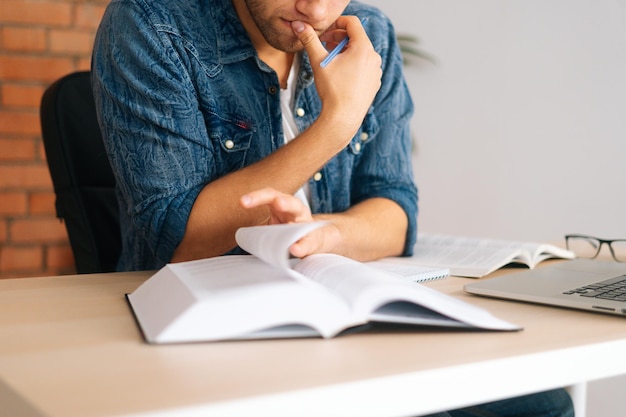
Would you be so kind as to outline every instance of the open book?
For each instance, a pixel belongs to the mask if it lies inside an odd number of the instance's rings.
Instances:
[[[323,223],[303,223],[240,228],[236,236],[238,244],[252,255],[225,256],[166,265],[127,297],[145,338],[149,343],[168,343],[235,339],[314,336],[333,337],[346,330],[372,322],[386,322],[495,330],[519,330],[519,326],[500,320],[484,310],[405,279],[398,275],[334,254],[319,254],[300,259],[289,258],[288,249],[291,244]]]
[[[486,275],[509,264],[525,265],[532,269],[539,263],[550,258],[573,259],[576,255],[572,252],[556,246],[540,243],[493,239],[461,237],[433,234],[419,234],[413,257],[399,258],[392,258],[394,262],[436,267],[448,267],[451,275],[478,278]]]

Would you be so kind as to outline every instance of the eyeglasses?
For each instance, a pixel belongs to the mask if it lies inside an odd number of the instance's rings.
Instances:
[[[592,259],[597,257],[603,244],[607,244],[614,260],[618,262],[626,262],[626,239],[619,239],[607,240],[585,235],[566,235],[565,237],[567,249],[575,253],[577,257]]]

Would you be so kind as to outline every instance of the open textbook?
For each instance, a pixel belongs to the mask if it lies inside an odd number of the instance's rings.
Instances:
[[[150,343],[168,343],[258,338],[318,336],[327,338],[369,322],[386,322],[495,330],[519,330],[519,326],[500,320],[484,310],[416,283],[411,282],[400,276],[338,255],[328,254],[312,255],[300,260],[288,257],[288,246],[323,223],[315,222],[242,228],[237,233],[237,243],[253,255],[225,256],[165,265],[127,297],[145,339]]]
[[[486,275],[509,264],[525,265],[532,269],[539,263],[550,258],[573,259],[575,256],[573,252],[556,246],[540,243],[481,238],[462,237],[434,234],[419,234],[413,256],[404,258],[392,258],[394,262],[435,267],[442,267],[449,268],[451,275],[478,278]]]

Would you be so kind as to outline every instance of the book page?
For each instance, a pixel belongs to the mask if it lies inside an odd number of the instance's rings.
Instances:
[[[228,256],[210,258],[193,261],[170,264],[170,268],[183,283],[200,299],[210,295],[218,296],[222,293],[233,291],[255,291],[259,285],[280,285],[292,283],[296,279],[287,273],[281,273],[253,256],[247,255],[232,255]]]
[[[168,264],[140,286],[128,297],[147,340],[158,343],[246,338],[248,334],[258,337],[273,337],[293,331],[293,336],[319,334],[327,338],[352,325],[352,315],[345,301],[324,287],[301,276],[295,271],[278,269],[251,255],[232,255],[185,262]]]
[[[289,247],[305,235],[327,223],[328,222],[309,222],[245,227],[238,229],[236,233],[236,240],[239,246],[246,251],[273,266],[286,270],[290,268],[289,259]]]
[[[421,265],[444,267],[449,267],[452,275],[475,277],[480,277],[511,263],[520,263],[532,267],[545,258],[538,258],[534,255],[548,249],[553,256],[569,258],[571,253],[562,249],[548,245],[531,242],[523,242],[507,240],[460,237],[441,235],[420,234],[414,249],[414,256],[407,258]]]
[[[527,249],[531,255],[531,262],[529,262],[529,266],[532,268],[538,264],[543,261],[551,258],[574,259],[575,255],[572,251],[552,245],[546,244],[523,244],[523,247]]]
[[[313,254],[299,261],[294,264],[294,269],[312,280],[331,290],[345,299],[353,311],[362,316],[366,314],[371,306],[366,305],[368,301],[366,296],[376,288],[388,285],[392,286],[399,282],[405,284],[400,277],[381,270],[370,268],[361,263],[339,255],[329,254]]]
[[[397,275],[373,268],[359,262],[338,255],[328,254],[317,254],[306,257],[295,265],[294,269],[344,297],[351,307],[356,317],[371,320],[413,324],[443,324],[458,327],[474,326],[482,328],[504,330],[518,330],[519,326],[497,319],[487,311],[413,282],[408,282]],[[456,324],[441,315],[451,318]],[[433,316],[432,312],[440,313]]]
[[[417,243],[414,249],[414,254],[411,258],[415,260],[422,260],[430,262],[436,265],[444,265],[448,264],[463,265],[473,265],[490,266],[495,262],[501,261],[503,257],[509,257],[513,254],[525,261],[528,257],[528,249],[533,249],[531,244],[527,244],[524,250],[519,242],[501,240],[479,239],[438,235],[420,235]]]

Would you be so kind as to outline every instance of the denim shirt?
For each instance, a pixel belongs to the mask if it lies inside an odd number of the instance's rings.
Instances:
[[[279,81],[275,72],[260,60],[232,5],[231,0],[113,0],[107,8],[96,37],[92,66],[92,80],[99,121],[117,184],[123,245],[119,270],[157,269],[169,262],[184,233],[194,201],[207,183],[262,159],[284,144]],[[345,9],[345,14],[368,17],[367,32],[383,62],[382,86],[358,131],[349,144],[309,180],[312,213],[341,212],[366,199],[380,197],[391,199],[404,208],[409,222],[404,253],[410,255],[416,238],[417,190],[413,181],[409,122],[413,112],[413,105],[402,74],[402,60],[391,23],[375,8],[353,2]],[[315,121],[321,109],[308,56],[303,52],[296,88],[293,113],[301,132]]]

